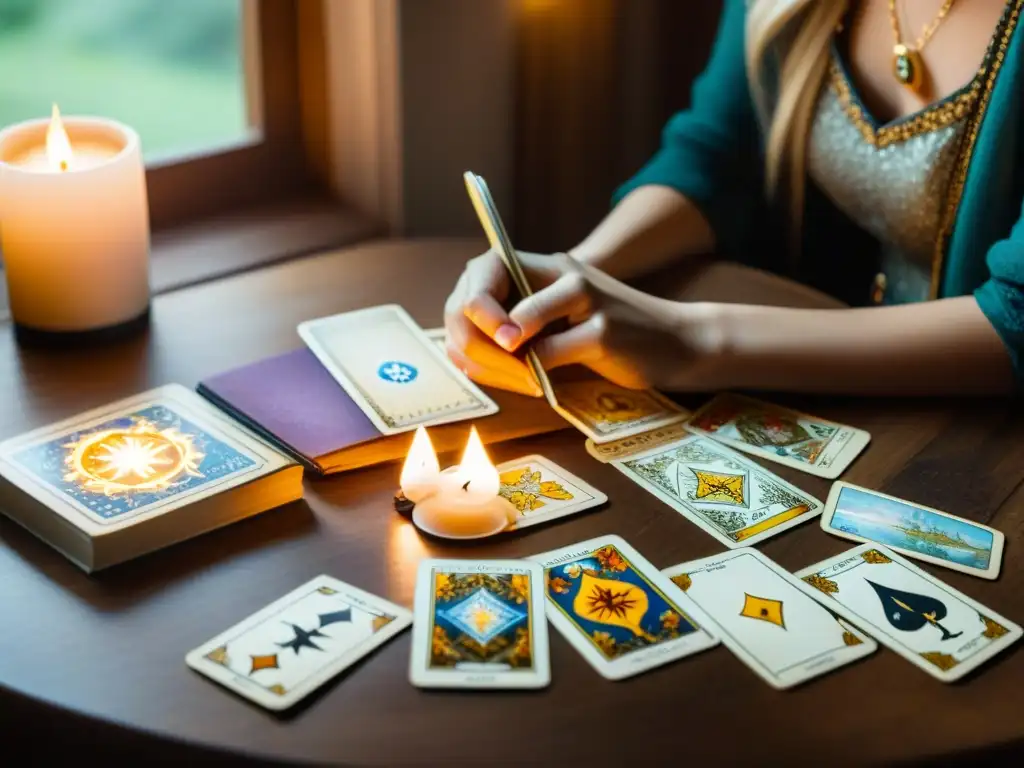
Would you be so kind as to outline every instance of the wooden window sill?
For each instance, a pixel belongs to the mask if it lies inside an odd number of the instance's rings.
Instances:
[[[151,241],[150,281],[152,294],[157,295],[282,261],[352,244],[384,234],[383,227],[377,222],[327,197],[313,197],[252,207],[210,219],[154,232]],[[2,267],[0,263],[0,323],[10,322],[10,316]]]

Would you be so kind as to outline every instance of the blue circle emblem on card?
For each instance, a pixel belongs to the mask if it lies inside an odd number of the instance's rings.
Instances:
[[[409,383],[415,380],[418,375],[418,371],[414,366],[404,363],[396,361],[389,361],[382,364],[378,369],[378,374],[381,379],[388,382],[403,384]]]

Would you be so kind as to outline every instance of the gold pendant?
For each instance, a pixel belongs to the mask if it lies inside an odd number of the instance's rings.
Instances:
[[[902,44],[894,46],[893,75],[905,86],[916,93],[920,92],[923,83],[924,65],[919,53]]]

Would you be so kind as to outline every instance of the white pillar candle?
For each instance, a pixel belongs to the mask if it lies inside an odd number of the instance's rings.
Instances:
[[[96,330],[125,323],[143,315],[149,307],[149,223],[145,173],[139,137],[132,129],[113,121],[97,118],[69,117],[62,123],[55,107],[53,117],[17,124],[0,132],[0,243],[13,321],[28,329],[56,332]]]

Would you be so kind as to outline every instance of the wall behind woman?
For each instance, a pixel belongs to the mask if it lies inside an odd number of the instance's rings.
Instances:
[[[656,151],[665,120],[688,103],[691,82],[706,62],[720,11],[720,0],[519,0],[516,34],[514,236],[518,248],[542,252],[568,249],[581,240],[607,212],[613,189],[632,174]]]

